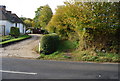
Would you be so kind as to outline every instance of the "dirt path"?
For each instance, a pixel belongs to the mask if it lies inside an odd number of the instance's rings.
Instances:
[[[37,46],[39,42],[40,36],[39,34],[29,34],[33,37],[32,38],[25,40],[22,41],[15,44],[13,44],[3,48],[0,48],[0,57],[2,55],[4,57],[15,57],[30,58],[35,58],[39,57],[39,53],[38,55],[33,49]]]

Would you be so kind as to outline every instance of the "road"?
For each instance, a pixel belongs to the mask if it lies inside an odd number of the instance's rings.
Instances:
[[[39,60],[28,59],[20,58],[10,58],[4,57],[6,58],[2,58],[2,70],[0,70],[1,73],[2,71],[2,78],[5,79],[118,79],[118,64],[109,64],[93,63],[89,63],[75,62],[71,62],[55,61]]]
[[[5,48],[0,48],[0,56],[5,57],[15,57],[30,58],[35,58],[39,57],[39,53],[38,55],[34,50],[35,47],[38,46],[39,41],[41,36],[40,34],[30,34],[32,37],[29,39],[24,40],[11,45],[4,47]]]

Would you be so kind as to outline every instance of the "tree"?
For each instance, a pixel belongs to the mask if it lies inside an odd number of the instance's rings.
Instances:
[[[26,23],[26,27],[32,27],[32,25],[33,21],[28,19],[26,19],[27,20],[24,20],[25,25]]]
[[[120,3],[116,2],[72,2],[66,2],[64,6],[60,6],[56,9],[56,13],[55,14],[52,18],[50,22],[47,27],[47,28],[50,32],[54,32],[60,35],[63,39],[67,39],[71,40],[71,38],[77,40],[79,39],[80,40],[80,44],[86,47],[86,45],[91,46],[102,47],[100,48],[106,47],[107,49],[107,45],[110,45],[111,43],[115,45],[117,45],[117,41],[115,37],[116,37],[115,34],[118,29],[119,27],[120,29],[120,18],[119,7]]]
[[[40,23],[39,16],[40,18],[40,11],[42,10],[43,6],[39,6],[41,7],[37,8],[37,11],[35,11],[35,16],[33,20],[34,20],[35,24],[34,23],[35,27],[36,28],[41,28]]]
[[[47,5],[43,6],[41,6],[37,9],[38,10],[34,12],[36,13],[34,20],[36,29],[37,28],[41,28],[45,29],[45,28],[51,19],[53,14],[51,8]]]
[[[27,28],[28,27],[34,27],[34,23],[33,19],[29,18],[21,17],[22,22],[23,21]]]

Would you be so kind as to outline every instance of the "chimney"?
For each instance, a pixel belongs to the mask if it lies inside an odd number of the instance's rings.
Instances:
[[[2,10],[6,10],[6,6],[2,5],[0,5],[0,9]]]

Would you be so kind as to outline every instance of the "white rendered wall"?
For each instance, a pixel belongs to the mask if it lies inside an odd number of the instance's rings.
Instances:
[[[5,25],[5,35],[9,35],[10,31],[10,29],[13,25],[14,24],[6,20],[0,20],[0,25]]]
[[[24,34],[24,27],[22,23],[17,23],[17,27],[19,28],[20,32],[20,33]],[[14,23],[13,26],[16,27],[16,23]]]
[[[22,23],[19,23],[19,25],[20,33],[24,33],[23,28],[24,28]]]
[[[24,24],[24,35],[26,32],[26,28]]]
[[[9,35],[10,31],[11,26],[12,27],[16,27],[15,24],[16,23],[12,23],[6,20],[0,20],[0,25],[5,25],[5,35]],[[17,23],[17,27],[20,29],[20,33],[25,34],[25,28],[23,24],[21,23]]]
[[[17,27],[19,28],[20,32],[20,33],[24,34],[24,27],[22,23],[17,23]]]
[[[13,23],[13,27],[15,27],[15,23]]]

